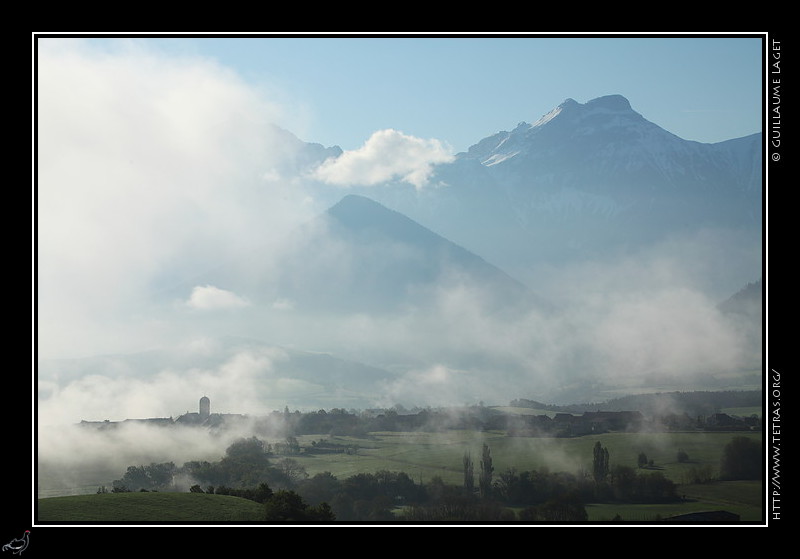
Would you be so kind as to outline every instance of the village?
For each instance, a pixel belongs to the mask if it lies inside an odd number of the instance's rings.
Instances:
[[[761,420],[758,416],[740,417],[720,412],[692,417],[685,413],[667,413],[646,415],[639,411],[586,411],[582,413],[557,412],[536,414],[507,413],[497,408],[479,405],[454,408],[425,409],[409,411],[402,408],[397,409],[347,410],[337,408],[307,412],[283,410],[262,416],[211,412],[210,399],[204,395],[200,400],[198,412],[188,412],[175,418],[163,417],[114,421],[80,421],[83,427],[110,428],[133,424],[144,424],[156,426],[184,426],[217,430],[222,430],[249,424],[255,433],[279,431],[289,435],[313,434],[362,435],[372,432],[439,431],[454,429],[485,431],[505,431],[509,437],[575,437],[612,432],[717,431],[752,431],[761,429]]]

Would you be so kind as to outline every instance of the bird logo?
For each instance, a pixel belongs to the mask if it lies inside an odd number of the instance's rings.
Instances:
[[[30,531],[26,529],[22,538],[16,538],[2,547],[3,551],[10,551],[14,554],[20,554],[27,548],[29,541],[29,537]]]

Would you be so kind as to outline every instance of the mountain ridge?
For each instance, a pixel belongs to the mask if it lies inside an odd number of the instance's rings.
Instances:
[[[608,95],[581,104],[570,98],[533,124],[521,123],[488,153],[478,149],[480,142],[467,151],[465,157],[478,157],[484,165],[493,167],[501,163],[509,164],[520,155],[531,157],[546,168],[552,168],[548,160],[553,158],[556,151],[562,152],[569,162],[590,166],[583,174],[592,173],[597,181],[603,176],[596,174],[595,165],[598,159],[626,156],[629,164],[625,171],[635,179],[638,172],[650,166],[665,179],[683,178],[692,167],[711,159],[710,164],[717,165],[717,147],[724,143],[707,144],[683,139],[648,120],[632,108],[629,101],[621,95]],[[710,180],[712,169],[704,169],[700,178]],[[542,170],[531,167],[530,171],[541,176]],[[632,156],[643,159],[634,164],[630,163]],[[677,164],[678,168],[669,168]]]
[[[523,121],[511,130],[489,135],[455,156],[454,162],[435,165],[428,189],[416,190],[394,183],[349,191],[370,196],[479,254],[526,281],[521,272],[537,266],[569,262],[618,253],[640,251],[676,235],[688,235],[711,229],[745,233],[753,238],[755,251],[760,244],[762,221],[762,132],[711,144],[685,140],[644,118],[623,95],[609,95],[581,103],[570,98],[531,124]],[[741,284],[761,275],[756,268],[746,277],[735,278]]]
[[[482,257],[424,226],[409,217],[365,196],[351,194],[344,197],[320,216],[311,226],[297,253],[285,267],[288,280],[283,282],[281,292],[306,308],[325,309],[334,308],[351,312],[397,310],[410,306],[424,306],[445,285],[466,285],[483,290],[495,304],[503,305],[518,298],[531,297],[528,287]],[[299,286],[297,277],[311,278]],[[330,255],[340,255],[338,261]]]

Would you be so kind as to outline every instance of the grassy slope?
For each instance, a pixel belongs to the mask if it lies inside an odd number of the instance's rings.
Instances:
[[[719,482],[697,485],[681,485],[678,489],[679,494],[685,497],[685,501],[673,504],[655,504],[639,505],[617,504],[592,504],[586,507],[591,521],[611,521],[617,514],[624,521],[655,521],[661,518],[692,512],[722,510],[738,514],[743,522],[758,522],[763,520],[763,501],[762,484],[758,481],[736,481],[734,482]]]
[[[258,521],[263,515],[263,505],[238,497],[192,493],[144,492],[134,493],[112,493],[37,499],[37,520],[41,522],[185,522],[237,522]]]

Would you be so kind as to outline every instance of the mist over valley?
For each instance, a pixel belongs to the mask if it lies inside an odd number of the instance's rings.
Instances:
[[[113,471],[133,463],[217,459],[236,438],[256,433],[279,440],[287,434],[276,425],[252,422],[281,411],[430,409],[507,406],[519,398],[554,405],[598,403],[636,394],[702,391],[756,391],[762,389],[763,243],[762,133],[712,144],[683,140],[632,109],[636,102],[616,93],[580,103],[570,98],[546,114],[476,141],[465,153],[450,153],[442,144],[388,129],[375,134],[358,151],[310,143],[270,123],[270,110],[253,90],[214,66],[196,68],[197,76],[168,61],[149,68],[134,56],[106,91],[96,90],[80,102],[94,109],[65,122],[52,116],[69,113],[72,101],[50,92],[108,68],[109,60],[44,50],[41,65],[37,232],[36,424],[39,462]],[[236,427],[208,437],[185,425],[166,429],[134,422],[110,431],[75,428],[79,423],[181,417],[204,395],[213,399],[215,411],[245,417]],[[211,95],[207,106],[178,103],[202,78]],[[154,99],[123,94],[137,80],[172,93]],[[136,119],[119,112],[118,95]],[[103,143],[101,131],[117,140]]]

